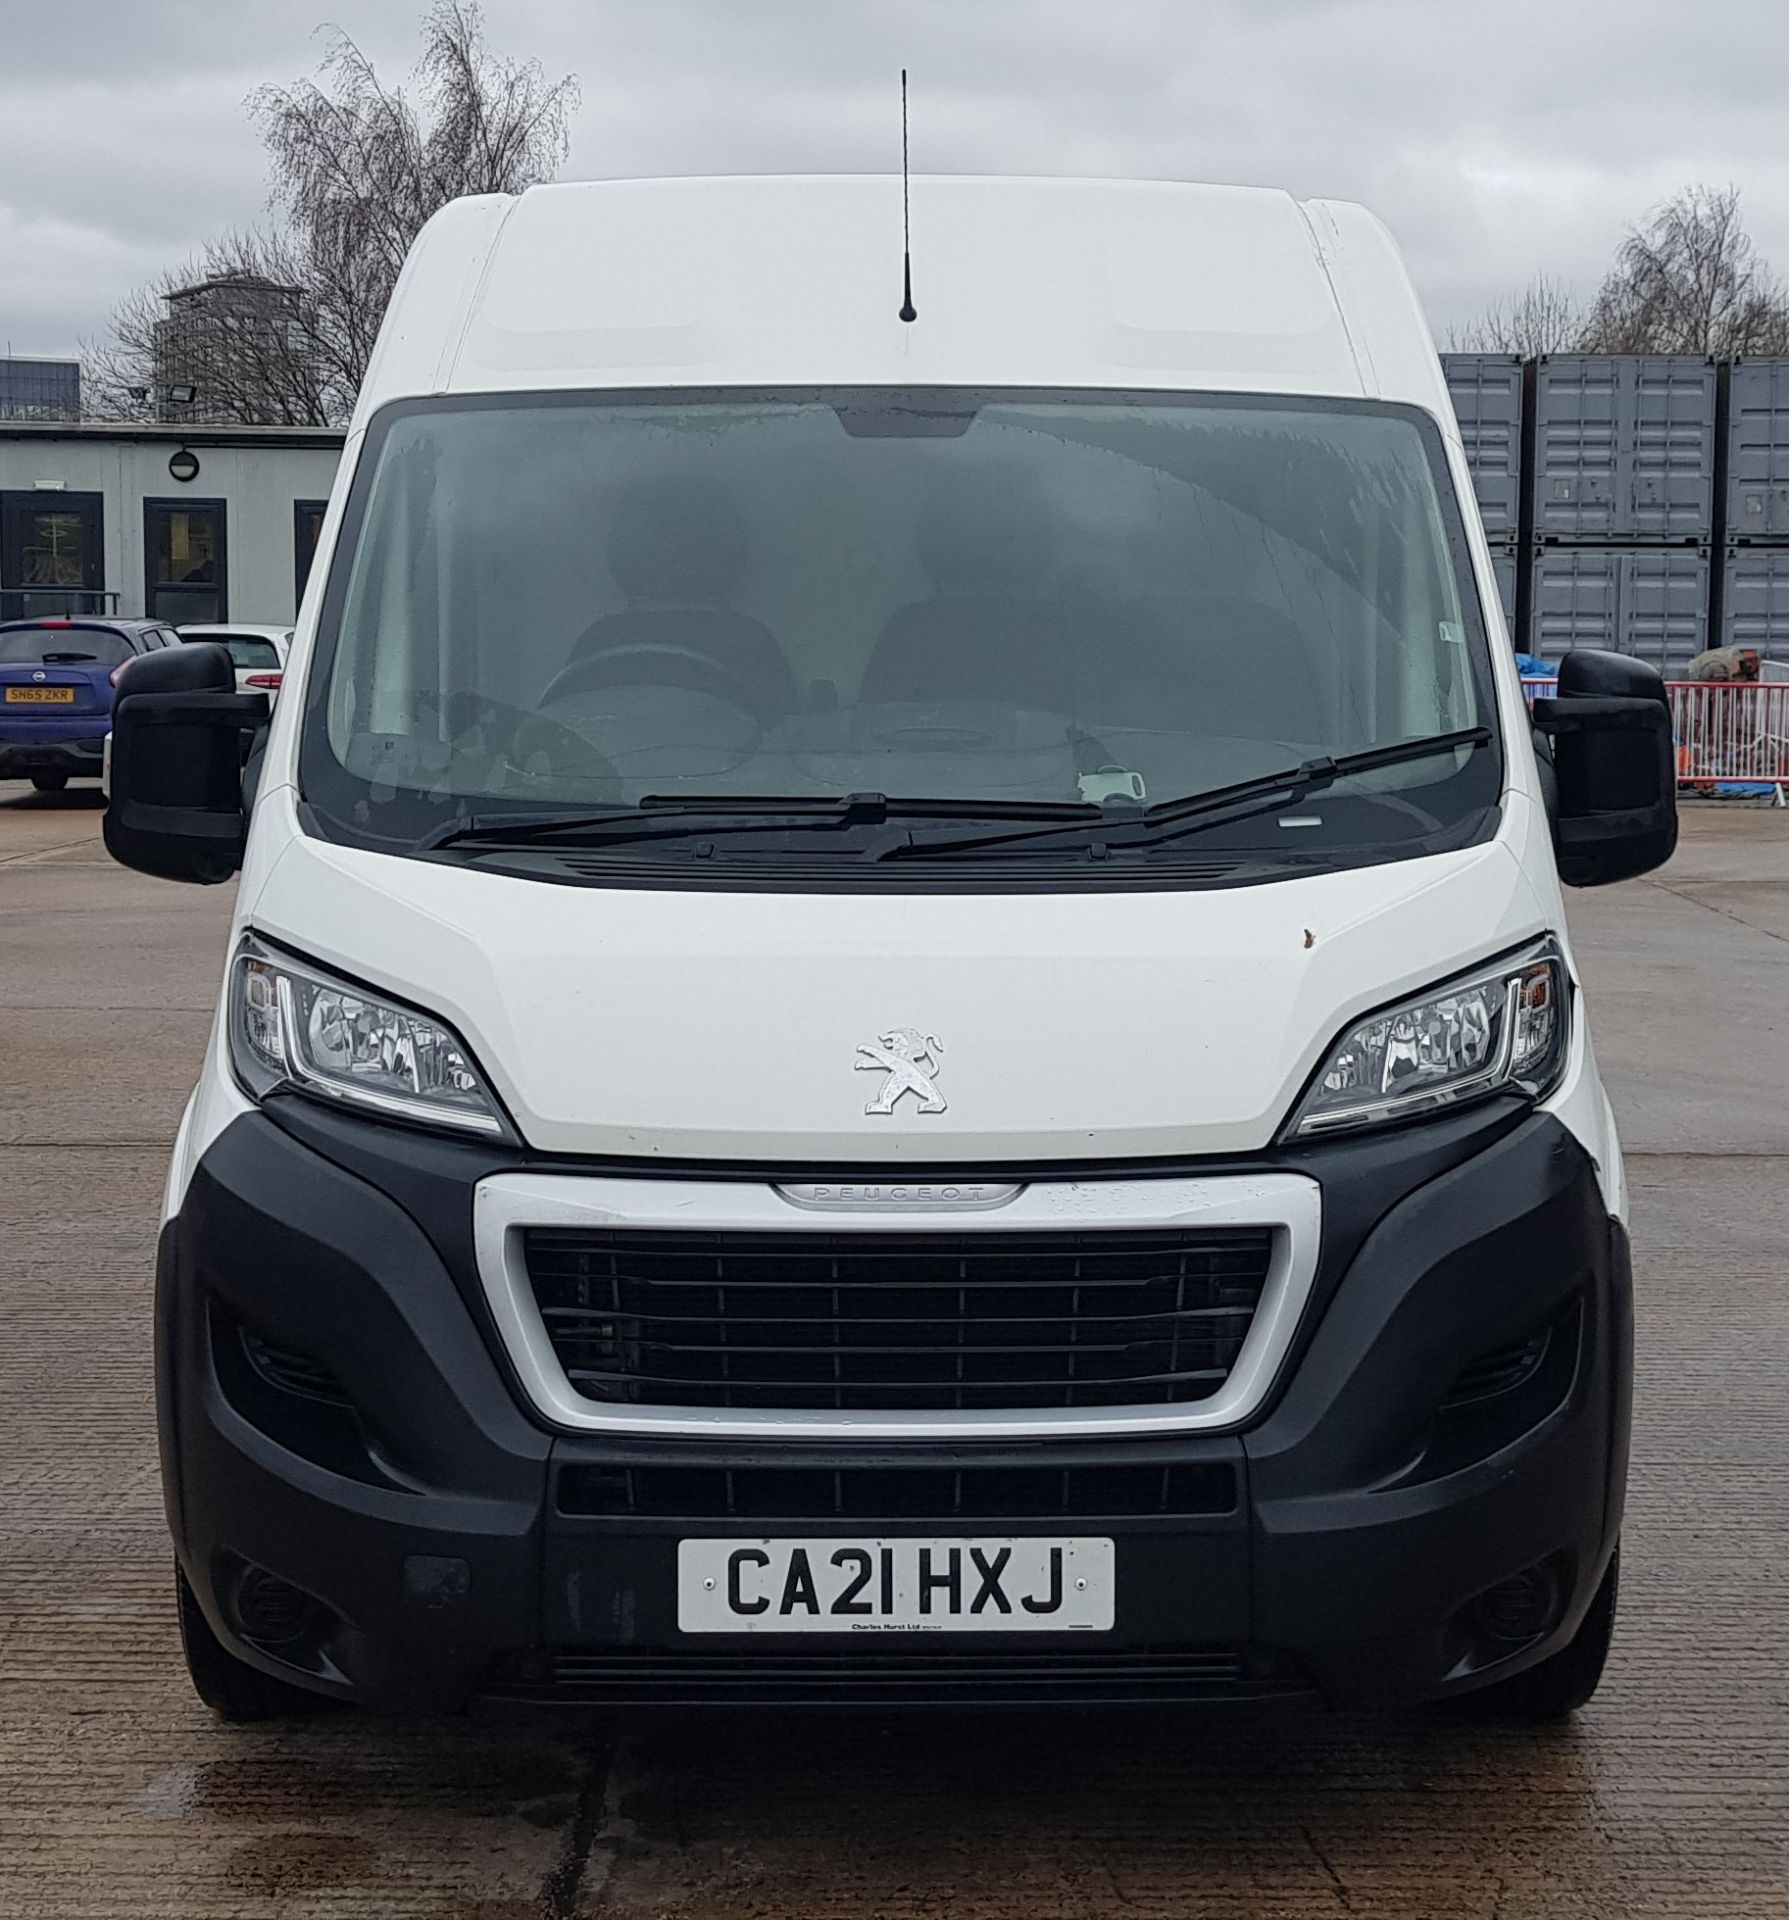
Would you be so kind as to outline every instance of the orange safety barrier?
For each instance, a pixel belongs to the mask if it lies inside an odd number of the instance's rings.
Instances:
[[[1673,681],[1665,683],[1673,718],[1679,785],[1691,791],[1709,792],[1732,785],[1774,785],[1781,804],[1789,787],[1789,681],[1768,680],[1755,682],[1707,682]],[[1556,683],[1551,679],[1524,678],[1525,696],[1551,695]]]

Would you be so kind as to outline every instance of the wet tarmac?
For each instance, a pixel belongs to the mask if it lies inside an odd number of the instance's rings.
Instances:
[[[154,1449],[148,1334],[151,1246],[166,1151],[204,1040],[229,908],[227,893],[166,887],[109,866],[99,845],[97,799],[0,786],[0,1884],[0,1917],[431,1916],[444,1920],[600,1915],[825,1920],[917,1915],[1102,1920],[1107,1916],[1408,1916],[1415,1920],[1789,1915],[1789,970],[1789,813],[1700,810],[1687,819],[1684,854],[1664,876],[1573,903],[1601,1053],[1629,1139],[1638,1262],[1640,1376],[1622,1611],[1609,1678],[1575,1727],[1548,1735],[1432,1720],[1068,1716],[709,1720],[636,1725],[500,1716],[410,1724],[334,1714],[273,1729],[221,1727],[189,1695],[178,1651]]]

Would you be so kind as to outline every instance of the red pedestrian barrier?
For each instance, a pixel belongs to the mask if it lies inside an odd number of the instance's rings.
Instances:
[[[1789,683],[1743,682],[1672,682],[1667,684],[1672,706],[1680,785],[1704,791],[1732,783],[1774,785],[1780,802],[1789,783]]]

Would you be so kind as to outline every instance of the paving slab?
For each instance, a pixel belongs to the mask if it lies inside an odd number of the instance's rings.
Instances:
[[[1568,919],[1592,1014],[1598,1055],[1629,1152],[1782,1153],[1789,1135],[1789,809],[1686,808],[1678,856],[1655,876],[1569,896]]]
[[[98,848],[104,801],[97,784],[77,783],[57,794],[39,794],[26,782],[0,780],[0,867],[33,860],[64,849],[89,845]]]

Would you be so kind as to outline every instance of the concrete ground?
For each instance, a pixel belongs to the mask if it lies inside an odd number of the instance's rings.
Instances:
[[[873,1920],[886,1916],[1367,1916],[1712,1920],[1789,1914],[1789,931],[1789,813],[1707,808],[1686,816],[1683,853],[1663,875],[1573,902],[1601,1051],[1632,1154],[1640,1309],[1638,1410],[1622,1617],[1604,1690],[1573,1728],[1546,1735],[1422,1720],[778,1719],[619,1731],[594,1723],[493,1718],[420,1725],[335,1716],[285,1729],[216,1725],[188,1693],[177,1648],[154,1453],[148,1342],[150,1246],[167,1147],[200,1053],[223,955],[227,894],[169,887],[112,868],[99,845],[98,796],[0,787],[0,1859],[0,1920],[243,1915],[511,1920],[584,1914]]]

